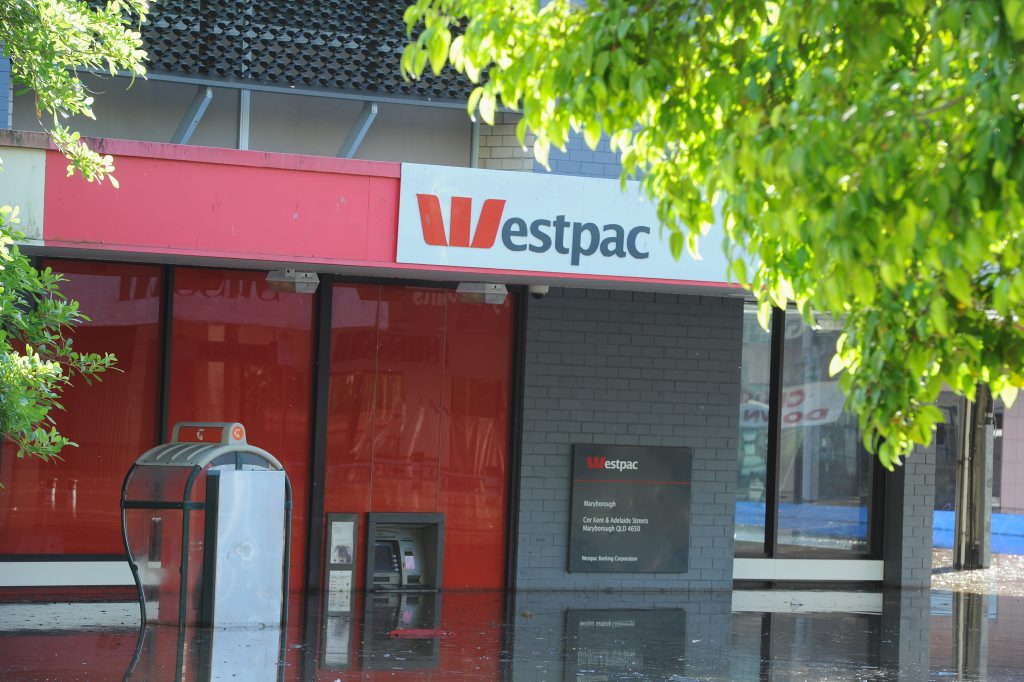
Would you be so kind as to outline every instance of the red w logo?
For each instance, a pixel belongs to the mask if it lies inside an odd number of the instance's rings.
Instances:
[[[606,462],[606,457],[594,456],[586,456],[586,462],[588,469],[604,469]]]
[[[452,196],[450,216],[450,237],[446,238],[446,232],[441,212],[440,200],[436,195],[416,194],[424,239],[427,245],[478,248],[490,248],[494,244],[506,201],[497,199],[485,199],[471,244],[470,240],[472,209],[472,198]]]

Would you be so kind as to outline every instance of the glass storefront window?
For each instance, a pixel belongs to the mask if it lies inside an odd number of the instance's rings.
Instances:
[[[869,551],[869,511],[872,489],[872,457],[863,447],[855,415],[843,411],[844,399],[837,380],[829,376],[828,369],[841,330],[836,326],[811,329],[793,312],[786,317],[781,402],[781,428],[779,442],[779,489],[778,554],[786,556],[841,552],[863,555]]]
[[[369,512],[439,512],[445,515],[444,588],[492,589],[504,586],[509,451],[508,442],[515,312],[514,298],[510,296],[502,306],[463,302],[452,290],[339,283],[333,289],[332,351],[324,502],[326,511]]]
[[[101,381],[86,382],[77,378],[60,399],[65,409],[51,412],[61,433],[78,443],[78,447],[64,449],[61,462],[15,457],[16,447],[5,446],[0,463],[0,553],[30,555],[67,554],[116,556],[123,553],[119,502],[123,477],[137,456],[157,443],[157,424],[160,366],[162,268],[157,266],[46,259],[43,263],[68,278],[59,288],[66,295],[80,302],[81,310],[92,319],[74,330],[74,349],[83,352],[113,352],[117,357],[117,370],[104,373]]]
[[[284,465],[293,489],[291,576],[291,589],[300,589],[305,574],[304,565],[313,371],[313,348],[314,296],[273,291],[267,283],[265,272],[183,268],[175,269],[168,426],[181,421],[238,421],[246,426],[248,442],[268,450]]]
[[[760,328],[754,303],[748,303],[744,311],[734,545],[737,557],[834,558],[843,556],[862,557],[876,551],[870,528],[876,459],[863,448],[856,417],[844,411],[844,396],[828,369],[841,328],[825,319],[815,329],[807,325],[796,311],[778,312],[773,328],[778,336],[773,350],[772,334]],[[778,435],[769,427],[772,419],[778,419]],[[778,396],[776,405],[771,405],[773,385]],[[781,358],[772,356],[781,350]]]
[[[757,306],[751,303],[744,308],[739,431],[737,471],[737,500],[736,505],[735,552],[737,556],[763,556],[766,536],[765,516],[767,498],[768,438],[768,402],[770,382],[771,335],[762,329],[757,320]]]

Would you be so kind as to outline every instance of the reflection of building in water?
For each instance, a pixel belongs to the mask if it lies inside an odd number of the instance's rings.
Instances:
[[[441,634],[434,632],[441,624],[441,595],[436,593],[377,593],[367,595],[364,619],[362,649],[362,668],[368,670],[427,670],[436,668],[439,660]],[[392,636],[393,631],[418,631],[409,636]]]

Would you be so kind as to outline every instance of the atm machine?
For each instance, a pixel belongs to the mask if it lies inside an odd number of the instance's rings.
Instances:
[[[367,523],[367,589],[371,591],[439,591],[442,581],[444,515],[435,513],[369,513]]]

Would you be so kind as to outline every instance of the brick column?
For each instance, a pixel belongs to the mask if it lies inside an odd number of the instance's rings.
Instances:
[[[935,448],[934,443],[928,448],[918,447],[894,472],[886,474],[884,546],[884,584],[889,587],[928,589],[931,583],[935,480]]]
[[[8,58],[0,57],[0,129],[10,129],[13,124],[13,91],[10,76],[10,61]]]

